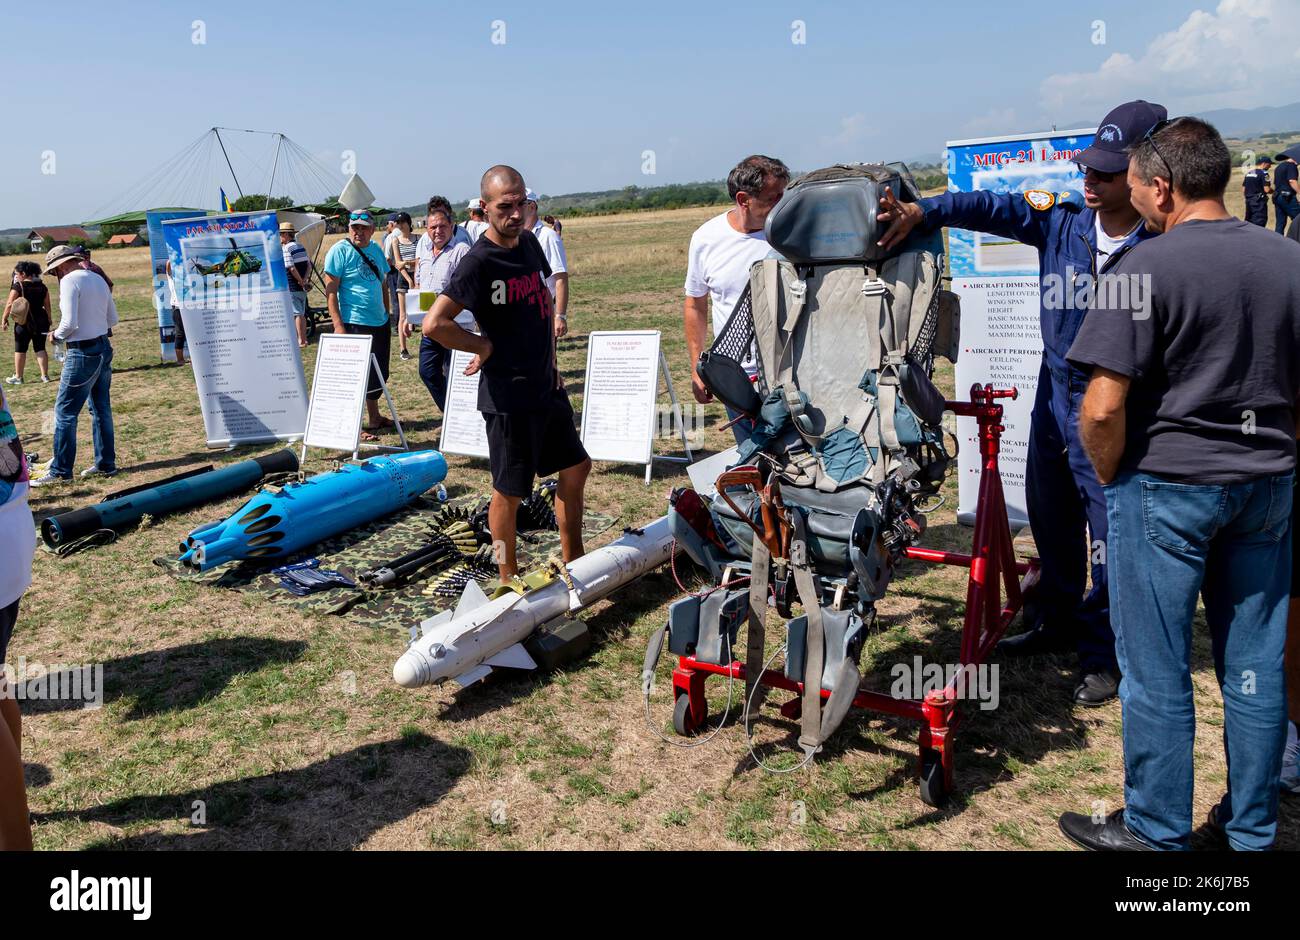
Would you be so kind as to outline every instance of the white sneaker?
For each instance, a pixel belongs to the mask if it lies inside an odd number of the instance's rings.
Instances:
[[[117,469],[106,471],[92,465],[81,472],[80,476],[83,478],[98,476],[114,476],[120,471]]]
[[[34,488],[53,484],[69,482],[71,478],[56,476],[48,472],[41,476],[29,480],[29,486]]]
[[[41,378],[42,383],[46,384],[50,383],[51,379],[48,375],[42,375]]]
[[[13,375],[5,379],[5,383],[13,385],[19,385],[23,384],[23,380],[17,376]]]

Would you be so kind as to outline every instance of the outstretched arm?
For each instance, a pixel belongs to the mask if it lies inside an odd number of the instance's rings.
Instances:
[[[967,193],[951,192],[924,198],[917,203],[904,203],[887,187],[879,205],[877,219],[891,224],[879,241],[881,248],[890,249],[901,243],[914,228],[923,225],[930,230],[945,226],[988,233],[1017,240],[1035,247],[1042,247],[1054,208],[1036,209],[1027,201],[1023,193],[998,193],[979,191]]]

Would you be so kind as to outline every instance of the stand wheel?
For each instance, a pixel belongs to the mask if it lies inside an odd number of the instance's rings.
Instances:
[[[693,736],[699,728],[693,721],[690,712],[690,696],[684,693],[676,697],[673,719],[673,726],[675,731],[679,736],[688,737]]]
[[[945,785],[943,764],[940,755],[933,751],[928,751],[923,755],[920,779],[920,795],[923,802],[932,807],[939,808],[945,804],[950,794]]]

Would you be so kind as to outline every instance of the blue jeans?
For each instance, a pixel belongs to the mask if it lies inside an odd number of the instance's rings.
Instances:
[[[1107,503],[1110,607],[1122,680],[1118,691],[1123,713],[1126,823],[1140,838],[1161,849],[1186,849],[1192,831],[1194,711],[1191,666],[1192,625],[1199,593],[1204,601],[1217,677],[1224,703],[1224,743],[1228,768],[1228,790],[1217,812],[1233,849],[1266,850],[1276,834],[1279,777],[1286,730],[1286,694],[1283,661],[1290,583],[1292,474],[1222,485],[1177,484],[1149,474],[1125,472],[1104,488]]]
[[[68,348],[55,404],[54,456],[48,472],[56,477],[71,478],[75,462],[78,415],[88,399],[91,413],[95,466],[102,471],[110,472],[116,469],[114,430],[110,399],[112,348],[107,338],[102,337],[86,346]]]
[[[447,372],[451,359],[451,352],[440,344],[427,337],[422,337],[419,349],[419,374],[441,412],[445,412],[449,378]]]

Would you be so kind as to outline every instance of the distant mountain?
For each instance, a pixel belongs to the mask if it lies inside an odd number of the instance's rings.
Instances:
[[[1224,137],[1247,138],[1276,135],[1288,138],[1300,138],[1300,101],[1288,105],[1250,109],[1223,109],[1204,112],[1197,115],[1215,126]]]
[[[1223,137],[1239,139],[1266,136],[1289,140],[1293,138],[1300,140],[1300,101],[1280,106],[1266,106],[1249,109],[1228,108],[1199,112],[1193,114],[1214,125]],[[1064,127],[1092,127],[1093,121],[1078,121],[1060,125]]]

